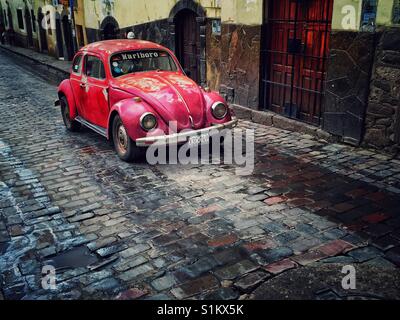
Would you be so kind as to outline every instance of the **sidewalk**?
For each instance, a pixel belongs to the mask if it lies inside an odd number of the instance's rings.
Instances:
[[[53,57],[46,54],[40,53],[30,49],[19,47],[7,45],[0,44],[0,48],[29,59],[33,61],[54,69],[59,72],[66,74],[69,74],[70,70],[71,62],[67,61],[59,60]]]

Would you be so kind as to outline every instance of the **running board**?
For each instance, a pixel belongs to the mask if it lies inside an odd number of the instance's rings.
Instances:
[[[81,117],[79,116],[77,116],[74,120],[94,131],[102,136],[107,138],[107,130],[104,128],[93,124],[87,121]]]

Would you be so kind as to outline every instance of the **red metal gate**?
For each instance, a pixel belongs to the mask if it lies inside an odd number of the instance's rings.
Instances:
[[[313,124],[319,125],[321,117],[321,108],[324,85],[323,85],[329,48],[329,37],[331,29],[333,0],[282,0],[278,1],[268,1],[269,4],[265,6],[266,20],[263,26],[263,39],[261,81],[261,105],[275,112]]]

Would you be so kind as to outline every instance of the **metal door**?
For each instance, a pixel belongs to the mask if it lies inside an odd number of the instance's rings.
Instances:
[[[306,122],[319,125],[321,118],[321,107],[324,88],[324,80],[329,47],[329,39],[331,28],[333,4],[333,0],[282,0],[280,1],[270,1],[266,9],[266,21],[263,26],[262,68],[261,73],[261,103],[263,107],[284,115]]]

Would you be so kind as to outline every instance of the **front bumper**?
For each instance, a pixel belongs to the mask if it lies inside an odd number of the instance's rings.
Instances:
[[[221,131],[224,129],[230,129],[236,127],[238,120],[234,117],[231,121],[221,124],[213,125],[213,126],[197,130],[190,131],[168,135],[149,137],[140,138],[135,141],[137,146],[142,147],[151,145],[155,143],[163,145],[174,144],[180,144],[184,143],[188,141],[190,137],[196,136],[200,136],[205,134],[212,135]]]

